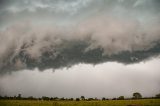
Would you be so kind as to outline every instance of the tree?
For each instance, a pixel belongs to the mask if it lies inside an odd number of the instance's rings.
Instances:
[[[53,100],[59,100],[59,98],[58,97],[54,97]]]
[[[21,94],[18,94],[17,99],[21,99]]]
[[[45,100],[50,100],[50,98],[45,96],[42,96],[42,99]]]
[[[63,97],[61,98],[59,99],[61,100],[65,100],[65,98]]]
[[[142,96],[139,92],[135,92],[134,94],[133,92],[133,99],[141,99],[142,97]]]
[[[160,94],[158,94],[157,93],[156,98],[160,98]]]
[[[76,98],[76,101],[80,101],[80,99],[78,98]]]
[[[124,96],[120,96],[119,98],[118,96],[118,100],[124,100]]]
[[[85,97],[83,96],[81,96],[81,100],[85,100]]]
[[[105,96],[104,98],[103,96],[102,100],[106,100]]]
[[[72,101],[75,99],[71,98],[68,100]]]
[[[92,98],[88,98],[88,102],[89,101],[95,100]]]
[[[117,98],[112,98],[112,100],[117,100]]]

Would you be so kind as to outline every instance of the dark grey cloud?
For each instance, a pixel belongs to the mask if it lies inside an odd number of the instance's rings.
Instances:
[[[1,25],[0,38],[0,73],[6,73],[12,71],[26,69],[32,69],[37,67],[41,70],[51,68],[56,69],[58,68],[69,67],[76,64],[81,63],[99,64],[108,61],[116,61],[128,64],[142,61],[154,56],[158,56],[160,53],[160,14],[159,12],[160,8],[160,4],[158,0],[101,0],[68,0],[70,1],[62,0],[61,1],[57,0],[36,1],[30,0],[25,1],[19,0],[8,0],[4,1],[2,0],[0,5],[0,21]]]
[[[5,37],[10,35],[5,35],[5,33],[3,33],[4,35],[1,43],[5,43],[9,45],[0,46],[3,47],[0,49],[4,49],[1,53],[1,63],[0,67],[1,69],[1,73],[5,73],[9,71],[19,70],[26,69],[33,69],[37,67],[41,70],[47,69],[48,68],[52,68],[56,69],[58,68],[69,67],[76,64],[81,63],[99,64],[108,61],[116,61],[121,62],[125,64],[128,64],[142,61],[154,56],[158,56],[160,52],[160,47],[159,40],[155,39],[150,43],[147,42],[146,44],[139,48],[134,48],[135,44],[134,43],[130,45],[128,42],[124,44],[129,45],[129,49],[127,49],[123,48],[123,43],[118,43],[121,45],[115,46],[114,47],[114,43],[119,39],[113,38],[108,38],[110,39],[105,41],[112,41],[107,45],[106,46],[108,47],[102,47],[105,43],[101,45],[95,45],[96,43],[90,38],[94,35],[85,36],[84,38],[71,38],[73,36],[62,35],[64,36],[58,35],[52,36],[52,34],[62,34],[61,31],[57,33],[48,31],[48,32],[44,34],[49,34],[47,35],[43,35],[43,36],[40,34],[45,32],[32,33],[28,32],[25,35],[25,32],[21,30],[17,34],[17,30],[15,35],[18,34],[21,34],[16,37],[20,37],[21,38],[5,39],[7,38]],[[139,42],[138,46],[145,43],[145,40],[144,42]],[[13,32],[5,32],[7,33],[14,34]],[[38,36],[31,36],[35,34]],[[119,51],[117,51],[117,46],[118,48]],[[22,34],[24,34],[24,36],[21,35]],[[15,31],[15,28],[14,30],[11,31]],[[94,45],[95,47],[91,46]],[[16,29],[19,30],[19,28]],[[8,31],[10,30],[9,28]],[[29,36],[27,35],[30,34]]]

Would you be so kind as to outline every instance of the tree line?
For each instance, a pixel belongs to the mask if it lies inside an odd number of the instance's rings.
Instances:
[[[43,96],[39,98],[34,97],[32,96],[26,97],[22,97],[21,93],[20,95],[19,93],[18,96],[10,97],[12,96],[8,97],[10,96],[0,96],[0,100],[46,100],[50,101],[48,100],[53,101],[51,100],[56,101],[65,101],[63,100],[70,101],[74,101],[72,100],[79,101],[86,101],[101,100],[121,100],[136,99],[154,99],[152,98],[156,99],[160,99],[160,93],[156,95],[154,96],[156,97],[142,97],[141,93],[137,92],[133,93],[133,94],[131,98],[125,98],[124,96],[120,96],[116,98],[109,99],[104,97],[100,99],[96,98],[97,97],[93,98],[85,98],[85,96],[82,96],[78,98],[66,98],[62,97],[62,98],[55,97],[51,97]]]

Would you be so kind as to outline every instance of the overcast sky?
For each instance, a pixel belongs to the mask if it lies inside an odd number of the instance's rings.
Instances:
[[[140,92],[144,96],[155,96],[155,94],[160,93],[160,19],[160,0],[24,0],[0,0],[0,95],[14,96],[20,93],[24,96],[34,96],[38,97],[42,96],[75,97],[79,97],[83,95],[87,97],[117,97],[123,95],[126,97],[131,97],[133,92]]]

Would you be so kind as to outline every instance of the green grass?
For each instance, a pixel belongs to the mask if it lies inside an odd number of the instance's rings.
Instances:
[[[46,101],[30,100],[0,100],[0,106],[125,106],[129,105],[144,106],[160,106],[160,99],[143,99],[139,100],[114,100],[98,101]]]

